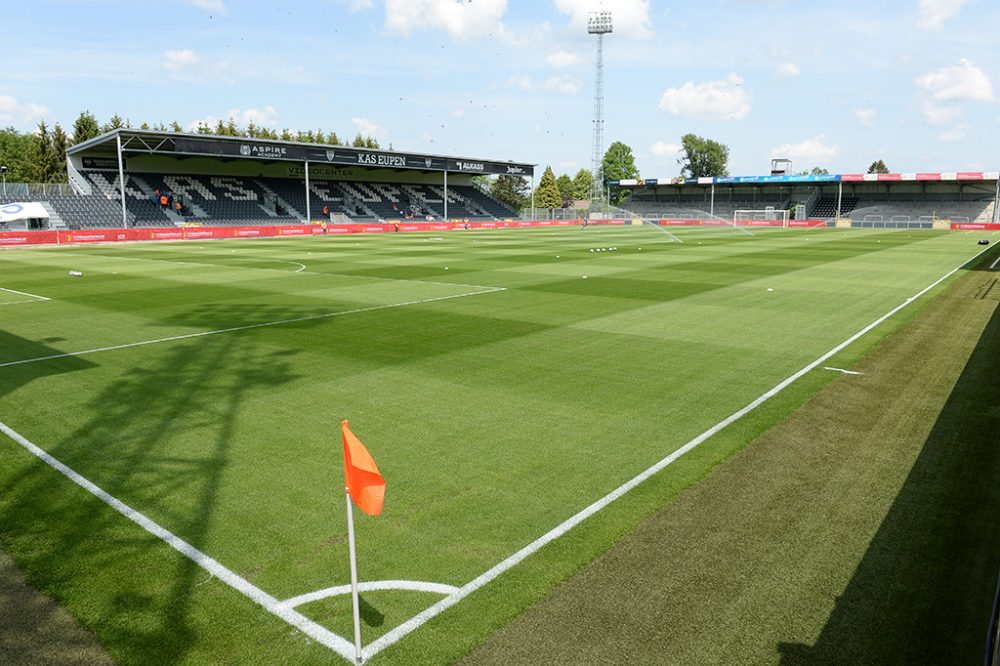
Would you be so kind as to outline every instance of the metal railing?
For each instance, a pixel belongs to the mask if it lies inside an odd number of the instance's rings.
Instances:
[[[69,183],[16,183],[6,182],[0,190],[0,195],[7,199],[16,198],[29,198],[54,195],[77,195],[76,191]]]

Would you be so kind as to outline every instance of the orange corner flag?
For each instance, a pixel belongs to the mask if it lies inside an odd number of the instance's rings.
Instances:
[[[342,429],[344,452],[345,476],[345,484],[350,495],[355,504],[365,513],[369,515],[376,515],[381,514],[385,490],[385,482],[367,449],[351,431],[347,420],[342,420]]]

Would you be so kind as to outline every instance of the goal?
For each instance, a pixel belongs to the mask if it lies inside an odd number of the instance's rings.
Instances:
[[[733,226],[775,226],[788,227],[788,223],[790,218],[790,211],[787,209],[778,209],[771,207],[763,209],[739,209],[734,211],[733,220]]]

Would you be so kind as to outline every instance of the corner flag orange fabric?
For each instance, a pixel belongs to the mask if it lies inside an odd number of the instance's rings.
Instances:
[[[376,515],[381,514],[385,490],[385,482],[367,449],[351,431],[347,420],[342,420],[342,429],[344,452],[345,476],[345,484],[354,503],[365,513],[369,515]]]

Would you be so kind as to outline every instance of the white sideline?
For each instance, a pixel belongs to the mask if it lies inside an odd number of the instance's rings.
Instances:
[[[998,256],[998,258],[991,264],[990,269],[991,270],[995,269],[1000,262],[1000,256]]]
[[[739,410],[702,433],[657,463],[582,510],[512,555],[447,597],[382,636],[364,649],[364,657],[367,659],[393,644],[431,619],[498,577],[526,558],[627,493],[729,425],[746,415],[833,356],[937,286],[982,255],[987,250],[982,250],[913,296],[891,310]]]
[[[348,641],[312,621],[270,595],[141,513],[111,495],[35,445],[5,424],[0,421],[0,430],[32,454],[145,530],[163,541],[217,578],[238,591],[274,615],[286,621],[313,639],[351,661],[354,656],[354,646]]]
[[[97,348],[75,352],[69,352],[0,363],[1,368],[70,357],[74,357],[104,352],[220,334],[322,319],[394,308],[462,298],[476,295],[506,291],[504,287],[491,287],[483,290],[453,295],[416,300],[393,304],[381,305],[293,318],[282,320],[252,324],[209,331],[185,334],[112,346]]]
[[[376,581],[362,582],[358,584],[358,590],[362,592],[396,590],[426,592],[448,595],[458,592],[459,588],[451,585],[420,581],[388,580],[386,581]],[[328,588],[308,593],[280,602],[279,606],[291,608],[330,597],[352,594],[352,586],[348,584]]]

